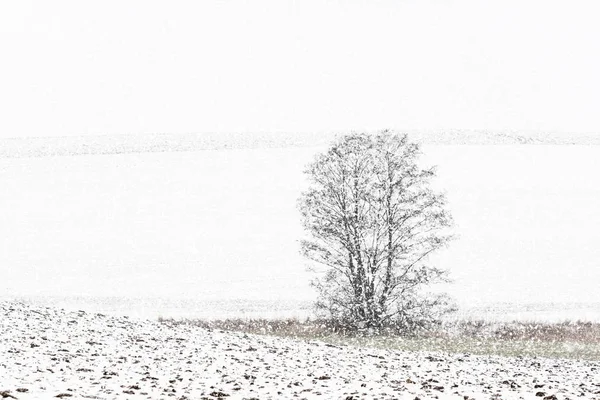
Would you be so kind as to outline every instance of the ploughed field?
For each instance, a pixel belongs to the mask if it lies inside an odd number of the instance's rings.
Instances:
[[[341,399],[444,398],[467,399],[551,399],[600,398],[600,361],[524,357],[506,357],[457,353],[412,351],[347,345],[226,331],[185,324],[176,324],[45,307],[22,302],[0,302],[0,395],[4,398],[33,399],[59,397],[102,399],[145,398],[197,399],[227,397],[235,399],[305,398]]]

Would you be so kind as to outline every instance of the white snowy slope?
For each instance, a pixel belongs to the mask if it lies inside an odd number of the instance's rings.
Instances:
[[[252,399],[320,398],[327,399],[549,399],[600,398],[600,363],[587,361],[494,357],[463,354],[419,353],[336,346],[320,343],[206,330],[188,326],[170,326],[156,322],[32,306],[24,303],[1,302],[0,309],[0,395],[4,398],[28,399],[63,398],[112,399],[118,398],[175,399],[209,399],[213,398]]]
[[[0,296],[84,296],[189,298],[197,300],[311,301],[315,294],[309,284],[313,275],[306,271],[306,261],[299,253],[298,240],[304,236],[295,201],[307,185],[302,170],[322,148],[309,148],[210,150],[204,151],[0,159]],[[600,249],[596,232],[600,222],[600,179],[597,174],[600,146],[514,145],[425,146],[423,160],[425,165],[439,165],[436,187],[447,192],[448,206],[455,219],[458,239],[431,260],[434,265],[449,269],[454,282],[447,290],[464,306],[507,302],[523,304],[576,302],[597,305],[580,311],[559,312],[559,319],[600,320],[598,289]],[[198,314],[189,307],[157,309],[154,305],[129,311],[150,316],[226,316],[222,309]],[[524,318],[548,317],[527,312]]]
[[[335,137],[348,132],[270,133],[223,133],[177,134],[115,135],[105,135],[48,137],[0,138],[0,158],[39,157],[49,156],[170,152],[183,152],[205,150],[285,148],[296,148],[318,146],[327,146]],[[482,130],[402,130],[410,135],[411,139],[423,144],[434,145],[512,145],[516,144],[549,145],[600,145],[600,136],[591,134],[561,134],[554,132],[480,131]]]

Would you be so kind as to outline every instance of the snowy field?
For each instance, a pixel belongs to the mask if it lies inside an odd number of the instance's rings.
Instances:
[[[308,305],[314,295],[308,284],[311,276],[298,252],[298,241],[302,236],[295,200],[306,185],[301,170],[323,146],[303,147],[206,150],[202,151],[0,158],[0,293],[2,297],[37,296],[39,302],[146,317],[306,316],[310,311]],[[564,145],[435,145],[424,145],[424,164],[439,166],[436,184],[447,192],[459,239],[432,261],[451,270],[455,283],[447,288],[462,306],[461,315],[469,318],[561,320],[576,319],[600,321],[600,299],[597,289],[600,276],[597,228],[600,224],[600,180],[597,174],[600,146]]]
[[[18,303],[0,302],[0,396],[11,399],[72,398],[102,399],[139,398],[208,399],[212,398],[255,399],[295,398],[304,399],[461,399],[548,399],[600,398],[599,361],[592,361],[520,357],[510,358],[459,353],[414,352],[347,346],[203,329],[184,325],[171,326],[152,321],[142,321],[78,311],[67,312],[52,308],[34,307]]]

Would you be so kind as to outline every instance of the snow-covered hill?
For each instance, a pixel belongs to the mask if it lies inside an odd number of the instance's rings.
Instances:
[[[306,261],[299,253],[298,240],[304,236],[295,202],[306,185],[302,170],[321,149],[309,148],[212,150],[192,152],[148,153],[0,159],[0,295],[190,298],[200,300],[251,300],[255,301],[312,300],[315,294],[309,283],[313,275],[306,271]],[[485,303],[599,303],[597,284],[600,278],[597,262],[600,253],[595,232],[600,222],[600,185],[597,172],[600,146],[468,145],[424,145],[423,163],[438,166],[437,186],[446,191],[459,238],[430,262],[450,270],[455,282],[447,289],[458,301],[470,308]],[[576,312],[560,318],[597,320],[598,309],[587,317]],[[163,308],[142,307],[134,312],[163,312]],[[181,309],[164,311],[163,316],[178,316]]]
[[[230,149],[281,148],[325,146],[339,133],[331,132],[317,132],[313,133],[245,133],[159,134],[137,135],[106,135],[84,136],[17,138],[0,139],[0,158],[54,156],[96,154],[110,154],[187,151]],[[414,140],[424,144],[439,145],[458,145],[471,144],[475,145],[536,144],[575,145],[600,145],[600,135],[586,134],[564,134],[541,132],[494,132],[465,130],[413,131],[405,131]]]

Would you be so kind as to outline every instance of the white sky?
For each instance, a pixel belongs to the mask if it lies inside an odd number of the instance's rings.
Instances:
[[[336,1],[149,1],[44,1],[8,0],[0,2],[0,137],[47,136],[114,133],[254,131],[322,131],[360,129],[474,129],[582,132],[600,132],[600,25],[598,0],[558,1],[358,0]]]

